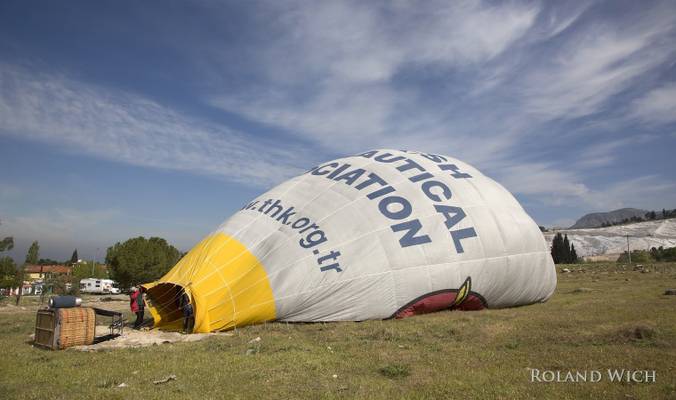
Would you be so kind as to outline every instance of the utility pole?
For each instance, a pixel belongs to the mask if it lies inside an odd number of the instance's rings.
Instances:
[[[627,244],[628,262],[630,265],[631,263],[631,257],[629,241],[629,235],[626,235]]]
[[[94,277],[94,273],[95,269],[96,259],[98,258],[99,248],[96,249],[94,260],[93,258],[92,263],[92,272],[91,277]]]

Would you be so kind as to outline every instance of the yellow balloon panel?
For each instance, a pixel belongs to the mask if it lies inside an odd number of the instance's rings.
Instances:
[[[155,326],[166,329],[180,329],[183,315],[180,309],[180,295],[183,290],[189,295],[195,311],[195,323],[194,332],[210,332],[230,329],[235,327],[268,321],[276,319],[274,297],[265,269],[256,257],[243,245],[231,236],[219,232],[211,235],[204,239],[197,245],[170,271],[158,281],[143,286],[147,289],[148,306],[155,322]]]

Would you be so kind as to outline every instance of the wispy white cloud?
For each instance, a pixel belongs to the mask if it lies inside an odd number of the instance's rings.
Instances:
[[[267,90],[245,94],[215,93],[209,101],[218,107],[241,114],[251,119],[283,128],[294,134],[313,140],[334,151],[352,151],[408,136],[402,125],[423,125],[429,118],[438,120],[441,116],[431,115],[420,107],[418,89],[397,86],[394,81],[397,74],[408,68],[440,67],[445,68],[472,68],[497,57],[523,36],[533,24],[539,9],[532,5],[486,5],[478,1],[453,2],[427,2],[423,8],[420,4],[396,3],[386,10],[359,2],[330,2],[306,3],[302,6],[281,3],[281,9],[267,10],[280,15],[280,36],[261,51],[261,64],[268,65],[265,78]]]
[[[70,150],[130,164],[168,169],[183,170],[219,176],[234,181],[267,186],[302,170],[297,165],[291,148],[281,149],[266,145],[263,140],[254,139],[226,127],[208,124],[175,111],[141,96],[86,84],[56,75],[32,72],[6,64],[0,64],[0,135],[11,135],[50,143]]]
[[[211,92],[208,102],[213,105],[314,141],[331,152],[351,152],[370,147],[402,147],[450,153],[495,173],[515,192],[549,199],[559,196],[585,197],[591,189],[584,182],[584,169],[612,164],[616,150],[643,139],[621,137],[582,146],[565,174],[555,162],[534,162],[522,150],[525,143],[553,139],[550,124],[592,116],[606,109],[611,101],[670,59],[676,49],[668,39],[674,32],[676,17],[660,4],[633,16],[631,25],[598,17],[592,22],[580,20],[594,3],[577,3],[570,7],[541,7],[536,3],[504,3],[499,5],[478,1],[415,4],[399,3],[385,9],[364,3],[342,2],[320,3],[303,7],[285,5],[273,11],[280,15],[279,37],[262,50],[261,64],[268,65],[263,78],[267,90],[242,93]],[[418,87],[399,82],[398,76],[408,71],[431,72],[459,81],[445,93],[439,87],[432,90],[438,101],[432,103]],[[533,171],[526,182],[511,182],[506,170]],[[540,48],[547,40],[557,40],[556,45]]]
[[[644,122],[652,125],[676,122],[676,83],[672,83],[653,90],[633,102],[632,116],[638,118]]]
[[[594,2],[559,7],[535,2],[497,3],[470,0],[457,2],[385,3],[342,1],[301,3],[291,2],[266,3],[258,10],[266,31],[275,33],[247,49],[250,82],[234,88],[223,83],[228,79],[212,79],[200,95],[203,102],[267,126],[299,140],[319,150],[319,157],[378,147],[410,148],[452,154],[491,172],[512,191],[548,201],[555,198],[596,199],[592,184],[587,182],[584,170],[614,163],[615,152],[628,145],[643,143],[636,137],[622,137],[578,143],[579,149],[566,160],[541,161],[562,130],[556,122],[585,118],[600,126],[593,118],[608,108],[622,110],[629,102],[636,117],[669,120],[671,89],[657,90],[632,103],[632,97],[621,98],[624,92],[643,93],[638,83],[673,58],[676,50],[673,39],[676,17],[668,3],[658,3],[631,17],[631,23],[605,15],[585,20],[585,14],[596,12]],[[4,131],[54,143],[64,143],[87,153],[134,164],[220,175],[239,182],[269,184],[298,171],[292,150],[269,145],[260,153],[260,141],[240,132],[192,118],[134,94],[111,92],[62,77],[40,75],[4,68],[0,73],[0,114]],[[212,72],[225,71],[234,59],[224,43],[209,42],[177,49]],[[223,11],[214,3],[213,15]]]
[[[225,10],[219,1],[200,4],[202,26],[182,25],[184,15],[155,18],[156,9],[147,8],[151,27],[128,26],[148,34],[147,40],[157,51],[168,50],[179,65],[160,74],[185,81],[186,100],[212,117],[220,109],[219,121],[230,121],[233,113],[250,123],[227,126],[183,111],[144,95],[144,83],[125,81],[136,93],[78,80],[79,71],[41,72],[0,62],[0,134],[44,142],[60,149],[129,164],[212,175],[248,185],[269,186],[324,159],[369,148],[394,147],[450,154],[473,164],[532,205],[560,206],[579,213],[623,207],[661,208],[676,203],[676,184],[661,165],[653,171],[636,171],[618,164],[617,154],[655,139],[675,140],[676,132],[655,130],[676,122],[676,85],[660,82],[676,55],[676,16],[671,2],[653,2],[644,7],[587,2],[489,1],[362,2],[348,1],[248,3]],[[57,250],[71,252],[75,242],[91,249],[134,235],[160,235],[186,249],[209,227],[127,215],[123,211],[47,209],[34,212],[16,210],[3,221],[2,231],[20,238],[17,256],[36,238]],[[242,25],[232,24],[232,36],[216,34],[209,28],[228,25],[224,13],[239,12],[245,7]],[[0,199],[7,204],[28,195],[23,188],[0,183]],[[231,126],[253,126],[267,135],[238,131]],[[604,176],[610,165],[627,172]],[[306,161],[294,144],[316,159]],[[557,221],[566,226],[574,222],[568,217]]]
[[[321,82],[326,79],[353,82],[371,83],[390,80],[404,65],[438,63],[461,66],[489,60],[503,52],[532,26],[539,9],[533,5],[488,5],[475,0],[453,2],[429,1],[424,4],[400,2],[383,7],[368,3],[352,1],[322,2],[283,2],[260,11],[280,25],[275,28],[279,34],[262,52],[262,56],[270,62],[265,69],[270,81],[276,83]]]
[[[541,67],[533,68],[525,79],[522,94],[527,111],[545,119],[569,119],[581,117],[599,112],[609,99],[634,83],[636,78],[644,75],[672,57],[675,51],[674,46],[658,41],[674,29],[674,17],[637,21],[631,30],[620,26],[595,26],[581,31],[572,36],[566,45]]]
[[[561,169],[550,165],[534,163],[535,164],[525,164],[507,168],[499,173],[499,180],[511,191],[525,195],[547,206],[563,206],[575,208],[582,210],[610,210],[626,207],[638,207],[650,209],[660,209],[666,205],[676,203],[676,181],[655,175],[648,175],[625,179],[615,183],[591,187],[581,183],[582,178],[576,171]]]
[[[647,175],[621,181],[596,190],[591,193],[584,199],[587,204],[598,210],[610,210],[625,207],[634,207],[638,206],[642,208],[654,210],[660,209],[666,205],[671,204],[676,204],[676,182],[672,179],[662,177],[654,175]]]
[[[507,166],[501,169],[499,173],[500,179],[507,188],[514,192],[529,195],[544,196],[547,198],[554,198],[561,203],[568,201],[572,198],[581,199],[589,195],[591,191],[587,186],[579,182],[579,178],[575,173],[570,170],[562,169],[550,164],[544,163],[523,163],[517,165]]]
[[[577,2],[569,3],[565,7],[553,8],[547,18],[540,31],[540,36],[537,40],[549,39],[562,33],[572,26],[589,8],[593,4],[592,2],[578,1]]]
[[[576,164],[577,168],[594,168],[612,164],[617,158],[617,152],[622,148],[627,146],[644,144],[657,139],[657,135],[642,134],[640,135],[634,135],[623,137],[619,139],[610,139],[586,146],[580,151],[577,157]]]

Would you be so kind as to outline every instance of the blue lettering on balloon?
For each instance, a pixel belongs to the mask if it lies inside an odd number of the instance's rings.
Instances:
[[[322,169],[326,167],[336,167],[340,164],[335,162],[334,162],[321,166],[317,167],[310,173],[313,175],[325,175],[329,173],[331,171],[323,171]]]
[[[442,214],[445,218],[445,225],[449,230],[463,219],[466,215],[464,211],[460,207],[437,204],[434,207],[436,211]]]
[[[441,193],[446,201],[452,198],[452,193],[449,187],[443,183],[439,181],[434,180],[432,181],[427,181],[422,184],[422,189],[426,196],[433,201],[437,202],[441,202],[443,201],[438,194],[434,194],[432,191],[432,187],[437,187],[441,189]]]
[[[398,232],[405,231],[404,235],[400,238],[399,243],[402,248],[432,242],[429,236],[425,234],[418,236],[414,236],[418,233],[422,227],[422,225],[418,219],[412,220],[390,226],[393,232]]]
[[[464,239],[477,236],[475,229],[472,227],[466,228],[454,231],[451,231],[451,234],[457,253],[463,253],[464,250],[460,241]]]
[[[443,156],[439,155],[431,154],[420,153],[421,156],[430,160],[436,163],[444,162],[448,160]]]
[[[442,164],[444,165],[439,165],[439,168],[444,171],[448,171],[449,170],[454,172],[451,176],[458,179],[461,178],[469,178],[473,177],[471,175],[466,173],[460,172],[458,167],[454,164]]]
[[[404,198],[400,196],[392,196],[384,198],[380,201],[378,206],[381,213],[386,217],[390,219],[398,220],[406,218],[410,215],[412,211],[412,207],[409,201]],[[392,211],[388,207],[394,204],[399,204],[401,208],[397,211]]]
[[[351,165],[349,164],[343,164],[328,175],[327,176],[326,178],[328,179],[332,179],[336,176],[341,173]]]
[[[391,163],[405,159],[405,157],[403,156],[394,156],[390,153],[386,153],[378,155],[373,159],[376,161],[386,163]]]
[[[370,151],[360,154],[359,155],[359,156],[367,158],[371,158],[374,155],[378,153],[377,149],[372,151]]]
[[[295,212],[291,212],[294,208],[295,207],[291,207],[287,209],[275,220],[280,221],[285,225],[289,225],[291,223],[287,221],[291,216],[296,214]]]
[[[333,180],[338,181],[344,180],[346,184],[351,186],[351,185],[365,173],[364,169],[359,168],[349,172],[337,177]]]

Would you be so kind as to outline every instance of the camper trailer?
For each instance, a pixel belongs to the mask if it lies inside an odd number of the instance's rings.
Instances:
[[[120,289],[116,286],[116,282],[110,279],[105,279],[87,278],[80,281],[80,293],[101,294],[120,294]]]

